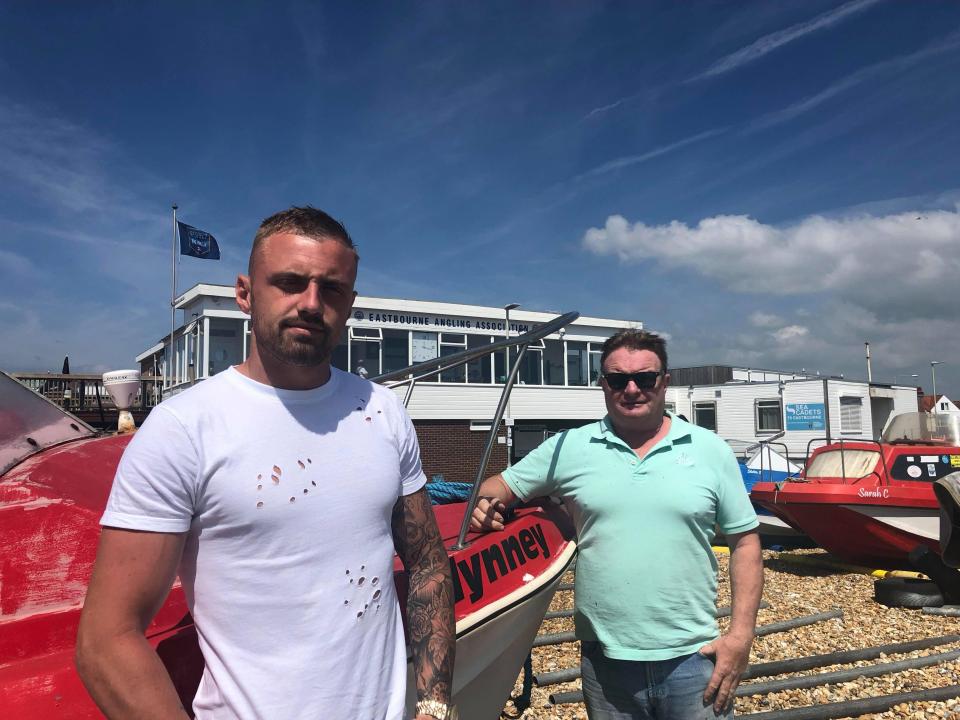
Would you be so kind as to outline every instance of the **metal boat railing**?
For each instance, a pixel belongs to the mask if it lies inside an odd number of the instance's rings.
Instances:
[[[773,477],[772,459],[767,451],[768,448],[775,446],[782,449],[782,456],[787,463],[789,463],[789,452],[787,444],[778,440],[786,433],[782,430],[780,432],[766,439],[757,441],[746,447],[744,451],[745,456],[757,449],[760,455],[760,478],[763,482],[765,478],[765,459],[769,458],[772,466],[768,469],[771,474],[769,478]]]
[[[473,508],[476,504],[479,491],[508,401],[524,355],[531,343],[536,342],[575,321],[579,316],[579,312],[568,312],[521,335],[505,338],[486,345],[446,356],[421,362],[402,369],[381,374],[369,379],[391,388],[407,386],[403,405],[408,406],[415,386],[418,381],[464,365],[469,362],[501,350],[506,350],[509,358],[509,348],[518,347],[517,355],[510,363],[510,371],[503,388],[490,428],[456,543],[452,549],[459,550],[464,548]]]

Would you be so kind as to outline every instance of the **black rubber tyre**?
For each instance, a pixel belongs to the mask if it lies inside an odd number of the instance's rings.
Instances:
[[[882,578],[875,581],[874,588],[875,601],[890,607],[920,608],[925,607],[940,607],[945,603],[941,591],[933,581],[908,578],[892,577],[894,578]]]

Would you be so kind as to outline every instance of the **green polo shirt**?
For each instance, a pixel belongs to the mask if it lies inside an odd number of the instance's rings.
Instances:
[[[562,498],[571,513],[578,533],[575,619],[578,639],[599,641],[606,657],[654,662],[691,653],[718,637],[715,609],[717,581],[717,561],[711,547],[716,524],[727,534],[742,533],[759,525],[731,449],[718,435],[672,416],[669,433],[641,459],[614,432],[609,418],[555,435],[503,473],[504,480],[516,496],[524,500],[547,495]]]

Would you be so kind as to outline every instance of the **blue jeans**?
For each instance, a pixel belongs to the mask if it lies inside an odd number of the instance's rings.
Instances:
[[[603,653],[600,644],[594,641],[582,641],[581,646],[581,672],[582,688],[588,716],[592,720],[711,720],[733,718],[733,709],[716,716],[711,705],[704,706],[703,694],[714,669],[713,660],[698,653],[661,661],[630,661],[607,658]]]

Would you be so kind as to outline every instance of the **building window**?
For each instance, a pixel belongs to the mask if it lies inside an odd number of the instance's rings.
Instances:
[[[543,361],[544,377],[544,384],[549,385],[564,385],[563,344],[562,340],[556,340],[546,339],[544,342]]]
[[[665,411],[675,415],[676,412],[675,403],[671,402],[666,402],[664,406]]]
[[[463,334],[441,333],[440,338],[440,356],[445,357],[459,353],[466,349],[466,336]],[[466,369],[464,365],[461,365],[452,369],[444,371],[440,373],[440,381],[450,383],[464,383],[466,380]]]
[[[694,423],[699,426],[716,432],[717,428],[716,402],[710,402],[695,402],[693,407]]]
[[[589,384],[592,386],[598,386],[601,370],[602,343],[589,343]]]
[[[840,429],[842,433],[862,433],[862,428],[861,414],[862,408],[862,398],[853,396],[842,396],[839,398],[840,408]]]
[[[371,377],[381,374],[381,342],[382,334],[380,328],[349,328],[351,371],[363,377]]]
[[[488,355],[471,361],[467,365],[467,383],[488,384],[492,382],[492,357]],[[491,336],[475,335],[467,335],[467,348],[471,349],[490,344],[492,340]]]
[[[209,375],[213,375],[242,362],[243,348],[242,325],[241,321],[225,318],[209,318],[210,327],[208,369]],[[202,348],[202,337],[199,342]]]
[[[439,357],[439,345],[437,333],[413,331],[411,334],[411,364],[415,364]],[[429,377],[424,378],[419,382],[437,382],[437,377],[435,374]]]
[[[588,385],[588,348],[586,342],[578,341],[568,341],[566,350],[568,385],[573,386],[584,386]]]
[[[390,372],[406,368],[411,364],[409,360],[409,332],[404,330],[383,329],[383,342],[382,346],[383,368],[384,373]]]
[[[755,410],[756,430],[758,433],[775,432],[779,431],[783,429],[783,417],[781,404],[781,400],[757,400]]]
[[[517,383],[528,385],[543,385],[543,380],[542,375],[543,339],[530,345],[527,349],[521,362],[521,365],[518,371]],[[511,355],[512,359],[511,362],[515,362],[517,353],[516,349],[511,349]]]

